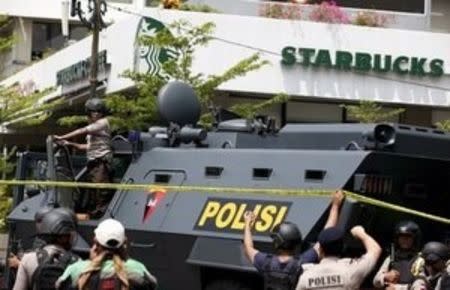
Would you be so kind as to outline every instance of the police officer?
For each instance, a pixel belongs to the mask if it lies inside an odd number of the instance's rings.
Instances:
[[[407,290],[411,285],[415,279],[416,276],[422,271],[418,265],[419,254],[421,238],[421,231],[418,225],[412,221],[401,221],[396,225],[394,233],[394,243],[391,249],[391,253],[384,261],[373,280],[374,286],[378,288],[390,287],[390,289]]]
[[[57,277],[46,276],[47,272],[34,273],[43,269],[42,265],[51,260],[55,262],[55,265],[68,264],[74,262],[77,258],[69,252],[75,237],[77,222],[75,216],[70,210],[63,208],[57,208],[45,213],[39,226],[40,238],[44,240],[46,245],[39,249],[25,254],[21,260],[18,270],[16,279],[13,290],[44,289],[53,289],[43,285],[47,282],[54,285]]]
[[[365,278],[375,266],[378,259],[381,253],[381,249],[377,242],[369,235],[367,234],[362,226],[356,226],[351,229],[352,235],[357,239],[361,240],[367,252],[358,259],[340,258],[342,253],[344,244],[343,239],[345,232],[335,226],[324,230],[318,235],[318,240],[323,257],[319,264],[313,265],[305,265],[303,274],[301,275],[296,290],[313,289],[342,290],[360,289],[360,286]]]
[[[296,248],[302,243],[302,237],[300,231],[297,226],[293,223],[286,221],[274,227],[271,236],[276,254],[274,255],[262,252],[254,248],[251,229],[255,221],[255,215],[250,211],[245,213],[244,217],[245,221],[244,236],[244,253],[249,260],[264,277],[264,290],[273,289],[294,289],[297,281],[302,269],[301,265],[305,263],[314,263],[319,260],[318,249],[318,245],[316,245],[300,255],[296,255]],[[338,219],[340,207],[344,197],[343,191],[338,190],[332,194],[332,199],[330,212],[325,227],[326,228],[336,225]]]
[[[438,242],[429,242],[424,246],[422,250],[421,255],[424,260],[425,266],[425,270],[422,276],[418,277],[418,279],[412,284],[411,290],[446,290],[450,289],[450,265],[449,261],[450,257],[450,249],[445,244]]]
[[[58,289],[104,290],[125,289],[154,290],[157,286],[157,280],[146,268],[143,264],[133,259],[129,258],[126,245],[126,238],[124,226],[119,221],[112,219],[106,219],[100,223],[94,231],[95,235],[94,242],[90,252],[90,259],[86,261],[79,261],[69,266],[56,283]]]
[[[109,122],[106,117],[107,109],[103,100],[98,98],[93,98],[86,101],[85,106],[86,112],[88,117],[89,125],[61,136],[55,135],[55,139],[64,142],[61,144],[71,146],[79,150],[85,150],[87,153],[88,164],[87,162],[88,176],[88,181],[95,183],[108,183],[112,181],[111,164],[112,160],[111,131]],[[100,191],[94,190],[92,193],[90,208],[92,218],[99,218],[104,212],[112,196],[111,192],[106,190]],[[68,141],[66,140],[82,135],[86,135],[86,144],[82,144]]]
[[[44,246],[45,246],[45,242],[44,240],[40,238],[41,230],[40,231],[42,220],[45,214],[52,210],[52,208],[48,207],[43,207],[38,210],[35,215],[34,219],[36,231],[36,235],[33,241],[32,250],[35,250]],[[19,266],[22,255],[17,255],[13,253],[11,253],[11,255],[8,259],[8,266],[11,268],[15,268],[16,270]]]

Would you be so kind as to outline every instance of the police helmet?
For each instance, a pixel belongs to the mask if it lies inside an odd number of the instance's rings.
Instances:
[[[52,236],[55,235],[63,235],[70,234],[76,230],[77,224],[77,220],[75,214],[71,210],[64,208],[57,208],[50,211],[43,216],[40,225],[39,234]]]
[[[401,221],[396,225],[395,230],[395,238],[396,238],[400,235],[412,235],[414,239],[414,245],[415,247],[419,247],[420,242],[421,238],[421,232],[420,228],[415,222],[408,220],[404,221]]]
[[[294,250],[296,246],[300,244],[302,240],[301,232],[295,224],[291,222],[286,221],[279,224],[274,227],[270,235],[273,241],[275,249]]]
[[[433,242],[429,242],[423,247],[422,252],[422,257],[425,259],[426,263],[432,263],[430,264],[437,262],[441,260],[445,262],[449,259],[450,259],[450,251],[448,247],[444,244],[440,242],[435,242],[431,241]]]
[[[105,104],[103,100],[95,97],[95,98],[88,99],[85,103],[85,107],[86,113],[94,112],[98,112],[104,114],[108,113],[107,112],[107,109]]]
[[[42,207],[36,212],[34,218],[36,229],[37,234],[40,234],[41,232],[41,228],[42,220],[45,215],[52,210],[54,209],[50,207]]]

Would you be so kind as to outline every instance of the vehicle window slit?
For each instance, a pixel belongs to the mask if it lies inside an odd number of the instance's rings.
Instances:
[[[266,180],[270,179],[271,175],[272,175],[273,169],[271,168],[253,168],[253,179],[262,180]]]
[[[317,182],[322,182],[326,174],[326,171],[322,170],[305,170],[304,178],[308,183],[308,181]]]
[[[224,169],[223,167],[222,167],[209,166],[205,167],[205,176],[211,178],[219,178],[221,176]]]

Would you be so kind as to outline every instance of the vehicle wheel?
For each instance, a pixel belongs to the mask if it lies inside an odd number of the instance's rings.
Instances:
[[[209,282],[205,288],[205,290],[254,290],[254,289],[246,285],[242,282],[234,280],[215,280],[210,282]]]

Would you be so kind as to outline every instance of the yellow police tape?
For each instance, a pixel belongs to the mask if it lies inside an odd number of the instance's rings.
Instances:
[[[148,191],[163,190],[181,192],[223,193],[240,194],[255,194],[301,196],[307,197],[322,196],[327,196],[335,189],[325,190],[284,189],[272,188],[250,188],[194,186],[173,186],[157,184],[138,184],[116,183],[100,183],[78,182],[51,181],[33,180],[0,180],[0,185],[14,185],[18,186],[23,185],[43,186],[56,187],[105,189],[126,190],[144,190]],[[359,202],[387,209],[405,213],[446,224],[450,224],[450,219],[426,213],[386,202],[346,191],[346,196],[351,198]]]

